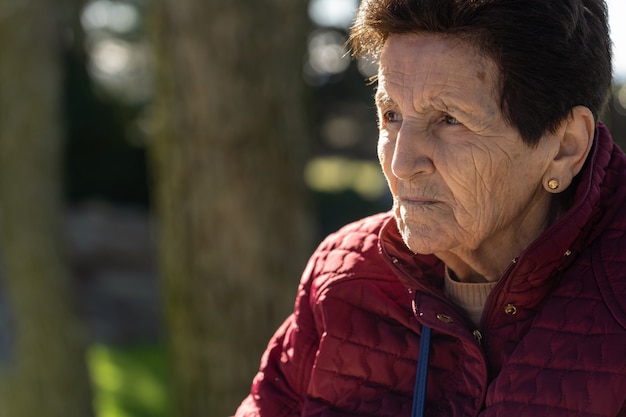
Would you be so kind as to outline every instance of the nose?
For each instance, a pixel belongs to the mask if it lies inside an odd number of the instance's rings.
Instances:
[[[391,169],[394,175],[400,179],[410,179],[419,175],[432,174],[435,169],[432,159],[432,139],[426,130],[410,123],[404,123],[397,133],[391,165]]]

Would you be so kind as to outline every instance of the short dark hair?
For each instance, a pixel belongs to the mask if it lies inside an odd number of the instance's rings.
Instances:
[[[607,8],[604,0],[363,0],[351,31],[349,43],[355,56],[378,55],[388,37],[393,34],[432,33],[461,37],[469,41],[483,53],[494,60],[500,71],[499,90],[500,106],[504,116],[520,133],[525,142],[534,146],[546,131],[554,132],[562,120],[568,117],[573,107],[580,105],[588,107],[597,119],[607,100],[612,80],[611,45],[609,34]]]

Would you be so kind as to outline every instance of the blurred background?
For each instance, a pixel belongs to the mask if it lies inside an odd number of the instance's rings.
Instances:
[[[4,0],[0,6],[0,352],[0,414],[4,417],[48,416],[149,417],[225,416],[233,412],[246,394],[268,339],[291,309],[301,271],[314,247],[328,234],[347,222],[390,208],[390,199],[376,159],[377,127],[369,79],[377,70],[371,62],[351,60],[343,46],[359,0],[252,1],[207,2],[203,0],[64,0],[59,2]],[[623,148],[626,140],[626,58],[625,1],[609,0],[612,34],[615,45],[615,83],[610,103],[602,118]]]

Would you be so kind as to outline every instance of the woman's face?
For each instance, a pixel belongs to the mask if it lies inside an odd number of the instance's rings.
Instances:
[[[558,153],[559,141],[555,136],[545,135],[537,147],[530,147],[523,142],[517,130],[504,119],[498,101],[498,69],[492,60],[479,53],[467,43],[437,35],[408,34],[390,36],[381,52],[376,102],[378,110],[380,131],[378,153],[383,170],[394,198],[394,209],[399,228],[406,244],[414,253],[433,254],[448,252],[459,254],[474,252],[487,257],[510,251],[512,246],[522,249],[546,227],[551,195],[543,189],[542,183],[551,161]]]

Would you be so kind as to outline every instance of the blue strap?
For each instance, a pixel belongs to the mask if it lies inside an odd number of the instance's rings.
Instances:
[[[426,394],[428,367],[430,341],[431,329],[426,326],[422,326],[422,331],[420,343],[419,354],[414,392],[412,412],[411,417],[424,417],[424,409]]]

